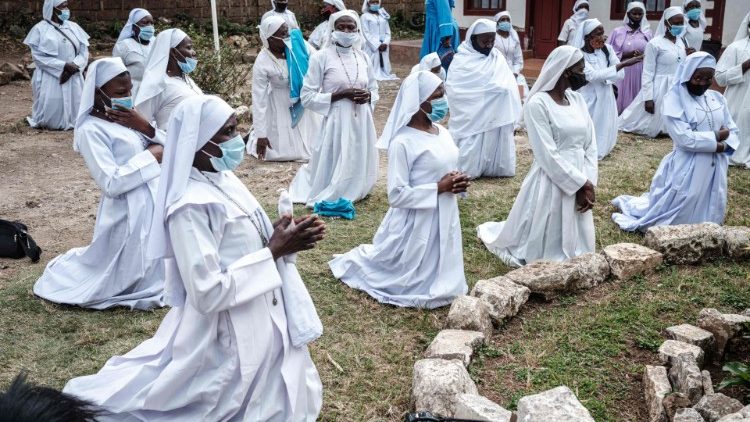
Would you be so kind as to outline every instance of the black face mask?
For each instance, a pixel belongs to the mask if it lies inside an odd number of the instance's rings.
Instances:
[[[702,96],[710,87],[710,85],[696,85],[689,82],[687,82],[686,85],[688,92],[693,96]]]
[[[569,82],[573,91],[576,91],[588,84],[588,82],[584,74],[575,73],[571,73],[571,74],[568,78],[568,82]]]
[[[477,51],[486,56],[488,56],[491,52],[493,47],[483,48],[476,48],[475,46],[476,51]]]
[[[287,8],[288,4],[289,3],[275,3],[275,11],[281,13],[285,12]]]
[[[634,29],[640,28],[642,20],[638,20],[636,21],[634,20],[629,18],[629,26]]]

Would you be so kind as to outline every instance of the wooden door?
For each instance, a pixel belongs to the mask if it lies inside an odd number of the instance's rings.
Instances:
[[[566,19],[570,17],[573,5],[576,0],[549,1],[551,0],[527,0],[527,15],[529,18],[529,36],[535,58],[546,58],[557,46],[557,39],[563,24]]]

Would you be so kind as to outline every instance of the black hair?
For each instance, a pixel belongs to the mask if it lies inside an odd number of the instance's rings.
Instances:
[[[0,393],[0,422],[96,422],[96,417],[104,413],[96,406],[86,401],[52,388],[30,384],[26,380],[26,374],[21,372],[12,382],[5,392]]]

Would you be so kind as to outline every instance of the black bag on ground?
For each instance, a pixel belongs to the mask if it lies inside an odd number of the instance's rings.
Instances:
[[[0,219],[0,257],[19,259],[17,258],[29,257],[34,262],[39,261],[42,250],[31,237],[27,232],[27,226],[19,222],[13,222]]]

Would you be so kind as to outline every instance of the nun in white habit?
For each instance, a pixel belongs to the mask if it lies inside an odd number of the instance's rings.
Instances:
[[[397,80],[399,79],[392,71],[389,55],[390,55],[391,33],[389,22],[389,16],[382,7],[380,0],[363,0],[361,20],[362,32],[365,40],[363,50],[370,58],[370,65],[373,69],[374,76],[378,81]]]
[[[510,177],[515,175],[516,155],[515,151],[514,126],[521,113],[521,102],[519,92],[513,72],[500,52],[494,48],[496,33],[496,23],[487,19],[477,19],[466,32],[466,40],[460,45],[451,65],[446,82],[446,90],[451,106],[449,128],[460,151],[459,160],[459,169],[473,178],[485,177]]]
[[[316,202],[337,200],[342,197],[354,202],[366,197],[375,185],[378,172],[378,155],[375,145],[377,138],[372,113],[372,106],[378,99],[378,86],[367,58],[360,49],[361,35],[358,16],[354,11],[346,10],[333,14],[330,19],[331,44],[312,55],[301,93],[302,102],[308,113],[312,111],[324,116],[321,130],[312,146],[312,155],[309,163],[301,167],[291,184],[290,194],[293,201],[313,207]]]
[[[353,288],[365,291],[379,302],[404,307],[434,308],[450,304],[454,298],[467,292],[463,263],[461,228],[456,194],[467,190],[469,183],[467,176],[457,172],[458,151],[448,131],[441,126],[433,123],[443,117],[447,111],[441,79],[428,71],[420,71],[412,74],[404,80],[377,147],[388,149],[388,198],[390,207],[375,236],[371,245],[362,245],[343,255],[336,256],[329,264],[334,276]]]
[[[135,100],[135,106],[149,121],[154,121],[159,128],[166,129],[171,113],[178,104],[187,98],[203,94],[202,91],[189,75],[197,66],[196,54],[190,37],[180,29],[167,29],[157,36],[144,73],[143,79]]]
[[[740,143],[735,152],[730,157],[730,165],[743,166],[750,169],[750,39],[750,13],[748,13],[740,24],[737,34],[733,43],[729,45],[723,53],[718,63],[716,71],[716,80],[719,85],[726,87],[725,95],[730,113],[739,128]]]
[[[666,127],[673,141],[674,149],[662,161],[653,178],[650,191],[639,197],[623,195],[616,198],[611,202],[622,212],[613,214],[612,218],[623,230],[644,232],[650,227],[660,225],[694,224],[708,222],[723,224],[727,201],[727,176],[729,156],[739,144],[738,129],[731,116],[725,99],[720,93],[709,89],[712,83],[716,61],[709,53],[698,52],[690,55],[679,67],[673,84],[664,101],[664,118]]]
[[[284,39],[289,37],[289,33],[284,20],[276,15],[261,21],[259,28],[260,36],[263,46],[252,68],[252,95],[253,127],[247,149],[255,156],[268,161],[288,161],[299,160],[306,161],[310,158],[309,144],[319,132],[321,118],[317,113],[305,112],[296,126],[292,127],[290,88],[289,70]],[[312,54],[315,50],[308,44],[308,53]],[[260,153],[258,147],[258,139],[262,140]]]
[[[52,260],[34,286],[34,294],[52,302],[96,309],[120,306],[144,310],[163,306],[162,298],[165,276],[162,262],[148,259],[145,255],[145,243],[149,235],[162,153],[163,133],[152,128],[145,119],[132,110],[131,83],[127,70],[119,57],[96,60],[89,68],[82,95],[82,102],[74,134],[74,147],[83,157],[92,177],[102,191],[92,242],[89,246],[74,249]],[[114,106],[120,110],[110,110]]]
[[[128,20],[123,28],[113,49],[112,55],[122,59],[129,71],[133,85],[133,96],[136,96],[139,87],[144,75],[147,61],[153,45],[151,41],[155,34],[153,22],[153,18],[147,10],[140,8],[136,8],[130,12]]]
[[[327,44],[330,36],[330,27],[329,20],[331,14],[348,9],[342,0],[323,0],[324,5],[321,12],[323,19],[322,23],[319,23],[310,35],[308,41],[314,48],[319,50]]]
[[[288,9],[288,0],[271,0],[272,9],[264,13],[261,19],[261,22],[267,18],[273,16],[281,17],[285,22],[290,29],[299,29],[300,27],[295,14]]]
[[[497,24],[497,36],[495,40],[494,48],[498,50],[503,56],[514,74],[522,100],[528,95],[529,88],[526,79],[521,73],[523,69],[524,65],[523,53],[520,39],[512,24],[512,20],[509,12],[505,11],[495,14],[494,19]]]
[[[89,35],[77,24],[69,20],[70,10],[65,0],[45,0],[43,7],[43,19],[32,28],[23,42],[29,47],[36,67],[32,80],[33,104],[32,115],[26,118],[31,127],[56,130],[71,130],[75,125],[83,88],[82,70],[88,65],[89,51]]]
[[[165,299],[172,307],[154,336],[124,355],[111,358],[97,374],[71,379],[63,390],[91,402],[112,413],[101,417],[99,421],[315,421],[322,405],[322,385],[306,345],[321,333],[320,325],[303,338],[292,337],[292,318],[304,314],[319,323],[312,301],[288,303],[287,289],[294,280],[298,293],[308,294],[291,260],[295,252],[312,247],[321,237],[326,226],[314,217],[301,218],[293,227],[288,216],[273,225],[257,201],[232,171],[243,159],[244,144],[236,129],[237,122],[232,108],[218,97],[198,96],[186,100],[176,108],[167,133],[163,177],[160,183],[149,246],[148,255],[165,259],[170,276],[165,289]]]
[[[653,39],[648,42],[644,54],[641,91],[632,103],[623,111],[618,119],[618,126],[620,130],[656,138],[661,133],[665,132],[662,110],[665,96],[672,84],[678,65],[686,59],[686,48],[682,38],[685,19],[681,7],[669,7],[664,12]],[[677,29],[683,24],[682,30]]]
[[[683,38],[687,48],[693,51],[701,51],[702,45],[704,38],[705,30],[707,26],[707,20],[704,15],[701,2],[700,0],[683,0],[683,8],[687,22],[685,26],[686,28]]]
[[[594,204],[598,170],[594,123],[589,116],[584,96],[568,88],[576,88],[585,82],[583,53],[572,46],[562,46],[555,49],[544,63],[540,76],[532,88],[523,112],[534,160],[506,221],[484,223],[477,228],[478,235],[488,249],[509,266],[518,267],[537,261],[562,261],[595,250],[595,230],[592,209]]]
[[[573,7],[573,15],[565,21],[558,37],[558,46],[563,45],[573,45],[575,37],[577,31],[585,20],[588,19],[590,11],[590,2],[587,0],[576,0]]]
[[[439,55],[435,52],[433,52],[424,56],[417,65],[413,66],[410,73],[415,73],[421,71],[429,71],[441,78],[444,82],[447,76],[445,70],[442,66]]]

